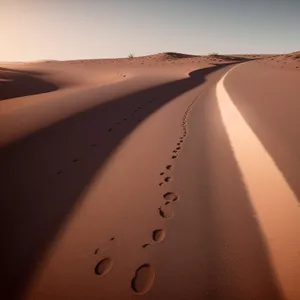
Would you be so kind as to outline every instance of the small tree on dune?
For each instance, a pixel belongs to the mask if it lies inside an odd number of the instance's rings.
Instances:
[[[220,54],[217,52],[213,52],[208,54],[210,55],[208,56],[218,56]]]

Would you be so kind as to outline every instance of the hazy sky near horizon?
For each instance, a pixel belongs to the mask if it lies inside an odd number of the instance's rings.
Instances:
[[[191,54],[206,54],[210,52],[229,53],[286,53],[300,50],[300,0],[166,0],[0,0],[0,61],[25,61],[45,59],[55,59],[59,60],[89,58],[103,58],[126,57],[130,52],[137,56],[165,52],[179,52]]]

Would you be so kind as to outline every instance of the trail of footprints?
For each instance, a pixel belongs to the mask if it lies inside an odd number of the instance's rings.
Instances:
[[[141,119],[137,114],[147,107],[148,106],[150,106],[155,100],[155,98],[153,98],[149,100],[142,104],[140,104],[132,111],[130,115],[117,122],[113,125],[108,128],[107,131],[108,134],[117,130],[119,126],[123,124],[123,123],[131,120],[135,118],[138,122],[142,121],[142,117]],[[61,175],[66,170],[61,169],[56,172],[56,175]],[[73,158],[71,162],[74,163],[78,162],[80,160],[77,156],[76,158]],[[98,143],[94,143],[89,146],[93,148],[99,147],[98,146],[99,144]]]
[[[155,279],[155,270],[148,262],[138,267],[132,276],[131,283],[131,289],[136,293],[142,295],[148,292],[151,288]],[[158,209],[158,215],[166,220],[172,219],[174,216],[174,212],[171,206],[179,200],[179,195],[174,192],[170,191],[162,194],[162,198],[163,204]],[[197,96],[187,108],[182,119],[182,124],[183,134],[175,146],[171,156],[172,161],[178,158],[179,154],[183,147],[184,140],[187,136],[188,132],[187,127],[187,119],[190,109],[197,99]],[[105,257],[98,261],[94,270],[95,274],[99,276],[105,276],[113,267],[113,260],[109,257]],[[145,249],[151,246],[161,242],[166,238],[166,230],[161,228],[153,230],[151,238],[151,242],[142,245],[141,247]],[[161,186],[169,183],[173,179],[172,174],[174,167],[174,162],[166,165],[159,175],[163,180],[158,184]],[[133,112],[133,115],[140,110],[142,106],[138,106]],[[99,254],[99,248],[97,248],[93,254]],[[114,238],[110,239],[114,241]]]

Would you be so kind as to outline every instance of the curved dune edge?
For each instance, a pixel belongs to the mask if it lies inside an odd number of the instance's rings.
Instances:
[[[236,108],[224,86],[224,82],[228,74],[236,68],[232,68],[218,83],[216,89],[217,100],[225,128],[229,137],[234,154],[237,161],[253,206],[256,213],[256,217],[264,235],[267,248],[274,270],[280,286],[287,299],[296,299],[300,292],[299,284],[296,279],[300,278],[295,273],[299,266],[299,254],[296,245],[300,245],[300,218],[297,197],[292,190],[283,175],[270,155]]]
[[[42,128],[79,112],[95,106],[104,101],[107,97],[112,100],[118,96],[118,90],[122,90],[123,82],[129,82],[128,88],[123,91],[127,94],[155,85],[158,85],[187,78],[197,81],[199,76],[201,80],[203,70],[213,69],[216,65],[209,63],[203,63],[199,65],[189,63],[184,66],[173,67],[153,68],[149,70],[142,68],[123,68],[126,72],[118,74],[125,74],[116,81],[101,85],[94,85],[90,83],[82,86],[77,86],[72,88],[62,89],[48,94],[28,96],[24,102],[25,97],[7,101],[0,102],[0,109],[2,117],[1,124],[2,128],[7,128],[1,136],[1,142],[3,145],[14,141],[32,132],[38,127]],[[95,72],[92,76],[96,76]],[[26,119],[22,118],[26,115]]]
[[[86,86],[101,86],[114,83],[133,76],[147,73],[156,72],[158,76],[162,73],[173,76],[180,77],[188,77],[190,72],[197,69],[210,66],[230,62],[234,60],[239,61],[242,59],[247,59],[247,57],[233,57],[221,55],[202,56],[185,54],[172,52],[161,53],[131,58],[105,59],[98,59],[67,61],[56,61],[49,60],[24,63],[1,63],[0,72],[0,78],[13,79],[13,83],[2,85],[0,93],[0,100],[14,99],[16,98],[27,97],[26,102],[28,101],[28,96],[43,94],[65,89],[71,89]],[[22,102],[21,106],[25,105]]]

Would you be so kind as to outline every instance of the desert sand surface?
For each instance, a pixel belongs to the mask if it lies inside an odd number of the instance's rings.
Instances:
[[[61,299],[79,300],[84,299],[169,299],[300,300],[300,219],[299,156],[300,62],[299,53],[280,55],[220,55],[198,56],[170,52],[134,58],[63,61],[40,61],[29,63],[0,63],[0,73],[1,217],[2,293],[6,299],[46,300]]]

